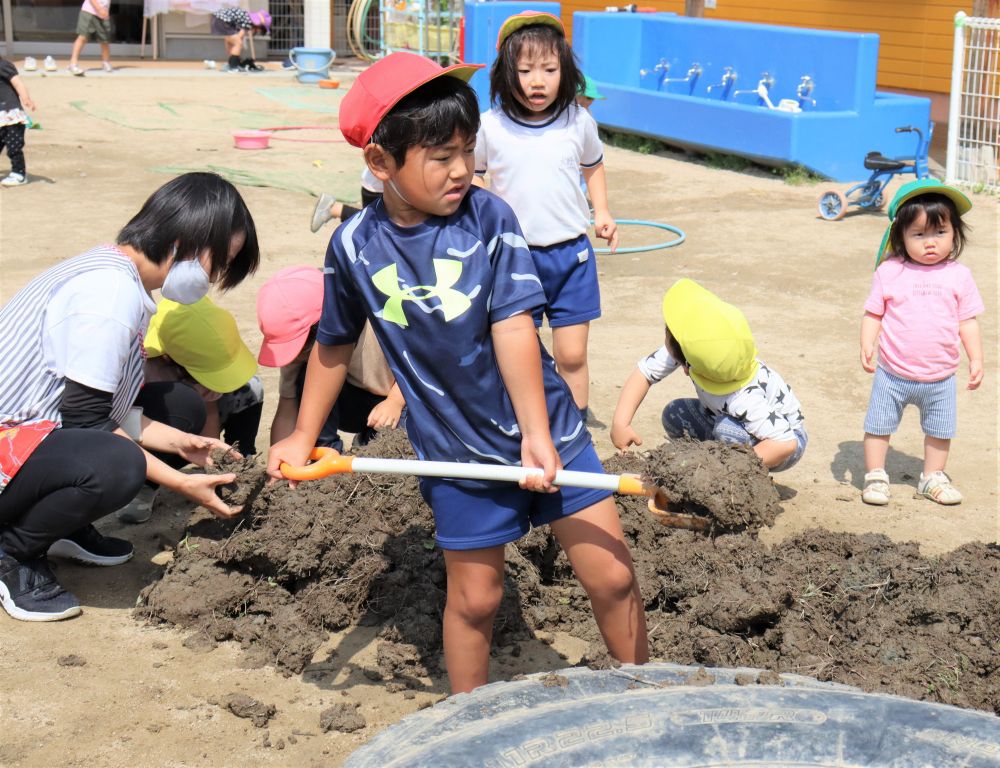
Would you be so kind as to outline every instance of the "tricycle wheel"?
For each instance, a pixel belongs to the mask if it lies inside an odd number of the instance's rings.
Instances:
[[[848,205],[847,198],[840,192],[835,190],[831,190],[821,194],[818,200],[818,207],[819,215],[824,219],[830,221],[838,220],[844,217],[847,211]]]

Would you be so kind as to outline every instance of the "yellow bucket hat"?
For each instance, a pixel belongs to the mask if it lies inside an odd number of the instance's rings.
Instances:
[[[752,381],[758,371],[757,350],[748,322],[740,310],[722,300],[692,280],[684,278],[676,282],[664,295],[662,307],[664,320],[671,334],[679,344],[689,367],[689,375],[696,384],[711,394],[724,395],[737,391]]]
[[[160,300],[143,343],[150,358],[166,355],[188,372],[195,381],[213,392],[226,393],[235,391],[247,383],[257,370],[257,360],[240,337],[235,319],[232,314],[214,304],[207,296],[194,303],[186,305],[165,299]]]

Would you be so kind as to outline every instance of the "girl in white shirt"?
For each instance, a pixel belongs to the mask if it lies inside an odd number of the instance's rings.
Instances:
[[[513,208],[529,245],[547,298],[547,305],[535,315],[536,327],[541,325],[543,311],[553,332],[553,354],[558,370],[568,384],[582,415],[586,419],[589,388],[587,349],[590,321],[600,316],[600,296],[594,253],[587,236],[591,212],[578,178],[582,171],[592,200],[595,233],[608,241],[613,252],[617,246],[617,228],[608,208],[602,146],[593,117],[575,102],[585,83],[559,19],[550,14],[528,11],[512,16],[501,26],[497,45],[498,55],[490,73],[491,110],[483,115],[476,145],[476,171],[478,184],[489,171],[491,189]]]

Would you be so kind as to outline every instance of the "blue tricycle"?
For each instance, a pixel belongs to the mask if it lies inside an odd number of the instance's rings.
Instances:
[[[860,209],[875,211],[881,210],[885,203],[884,189],[894,175],[913,173],[917,179],[929,178],[928,151],[933,134],[934,124],[930,122],[926,137],[920,129],[912,126],[902,126],[895,129],[896,133],[912,132],[917,134],[917,147],[913,158],[889,158],[876,151],[867,153],[863,166],[873,172],[867,180],[856,184],[843,193],[837,190],[830,190],[822,193],[818,200],[818,209],[821,217],[829,221],[838,220],[844,217],[850,206],[856,206]]]

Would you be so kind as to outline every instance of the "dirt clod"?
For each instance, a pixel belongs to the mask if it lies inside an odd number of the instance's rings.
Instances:
[[[367,724],[365,719],[357,710],[360,704],[356,702],[346,702],[337,704],[320,712],[320,728],[324,733],[332,730],[347,733],[353,732],[365,728]]]
[[[58,666],[71,667],[80,667],[84,666],[88,663],[84,657],[74,654],[68,654],[70,655],[60,656],[57,660]]]
[[[228,710],[238,717],[252,720],[252,724],[259,728],[265,727],[277,711],[274,705],[265,704],[245,694],[239,693],[233,693],[226,698],[225,705]]]

